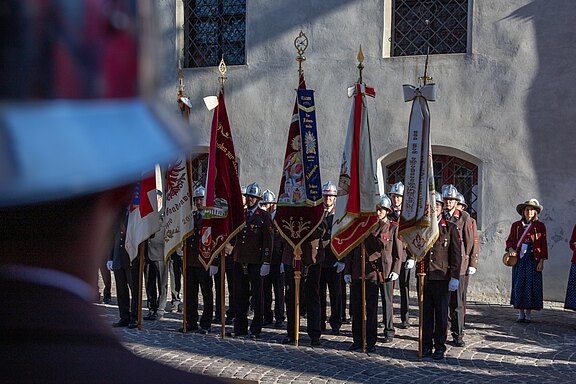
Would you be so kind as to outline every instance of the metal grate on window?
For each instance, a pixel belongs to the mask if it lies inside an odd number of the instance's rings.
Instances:
[[[467,210],[477,221],[477,213],[476,209],[477,205],[478,197],[476,192],[478,184],[478,167],[474,164],[456,157],[444,155],[433,155],[433,161],[434,175],[436,190],[442,192],[442,186],[449,184],[453,184],[464,197],[468,206]],[[389,191],[391,185],[399,181],[404,181],[405,171],[405,158],[387,167],[387,191]]]
[[[223,57],[227,65],[241,65],[246,63],[245,54],[246,19],[246,0],[184,0],[184,66],[189,68],[194,67],[217,66]]]
[[[393,0],[392,39],[392,56],[426,55],[429,46],[431,54],[465,53],[467,49],[468,0]]]
[[[208,154],[201,154],[191,159],[190,164],[191,165],[190,170],[192,182],[192,189],[194,190],[201,186],[206,186],[208,162]]]

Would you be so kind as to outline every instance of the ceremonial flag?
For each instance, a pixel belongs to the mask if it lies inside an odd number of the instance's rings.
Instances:
[[[335,205],[335,212],[332,231],[331,246],[337,259],[341,259],[365,239],[369,235],[372,228],[379,222],[376,215],[377,193],[375,186],[375,176],[371,149],[370,130],[367,109],[366,95],[375,97],[374,89],[367,87],[361,83],[357,83],[348,89],[348,97],[354,96],[351,110],[339,179],[338,194]]]
[[[405,187],[400,220],[400,228],[399,233],[405,243],[407,248],[416,261],[420,261],[437,240],[439,233],[435,211],[435,191],[430,134],[430,119],[427,101],[434,101],[436,94],[435,84],[431,83],[419,88],[409,85],[403,85],[405,102],[413,101],[410,118],[406,160]]]
[[[141,181],[136,185],[132,201],[130,206],[125,245],[126,250],[130,256],[130,260],[134,260],[138,254],[138,247],[141,243],[159,230],[159,218],[155,177],[154,172],[144,174]]]
[[[164,222],[165,226],[164,243],[164,259],[166,260],[181,244],[191,233],[194,228],[194,223],[188,177],[187,163],[184,155],[180,155],[176,162],[170,165],[166,175],[165,208],[165,215]]]
[[[316,121],[314,97],[313,90],[307,89],[303,75],[301,75],[289,131],[276,211],[274,221],[282,237],[296,250],[302,243],[321,224],[323,217],[323,212],[319,156]]]
[[[214,112],[211,129],[211,136],[206,188],[205,207],[203,212],[200,247],[200,261],[207,270],[214,258],[221,252],[224,247],[245,225],[241,188],[238,176],[238,169],[230,126],[225,105],[224,93],[221,89],[218,98],[218,104]]]

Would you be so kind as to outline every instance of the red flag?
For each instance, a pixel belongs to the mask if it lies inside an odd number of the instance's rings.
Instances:
[[[225,105],[224,95],[222,90],[218,97],[218,105],[214,112],[211,129],[211,136],[204,212],[203,213],[200,247],[200,260],[207,269],[229,240],[235,236],[245,225],[241,188],[238,177],[238,169],[230,126]]]
[[[342,162],[332,232],[331,246],[337,259],[341,259],[351,250],[370,234],[370,230],[379,222],[376,214],[376,201],[375,175],[373,165],[368,117],[366,105],[366,95],[375,97],[374,89],[367,87],[363,84],[358,83],[348,90],[349,96],[354,96]]]
[[[138,245],[147,239],[153,234],[159,230],[159,218],[155,178],[154,172],[143,176],[142,180],[136,186],[130,209],[127,227],[125,246],[131,260],[135,259],[138,254]]]
[[[314,99],[312,90],[307,90],[303,75],[301,75],[289,130],[277,207],[274,222],[282,237],[295,249],[322,223],[323,212],[321,185]]]

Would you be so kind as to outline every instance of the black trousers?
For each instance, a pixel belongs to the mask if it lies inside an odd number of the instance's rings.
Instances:
[[[250,332],[255,335],[260,335],[262,328],[262,309],[263,305],[262,292],[262,279],[260,275],[261,264],[247,264],[244,269],[242,263],[234,262],[233,273],[234,295],[234,309],[235,313],[234,326],[234,332],[238,335],[243,335],[248,333],[248,313],[251,297],[254,307],[254,313],[252,321],[250,324]]]
[[[468,283],[469,279],[469,275],[463,275],[459,277],[459,287],[457,291],[450,292],[449,317],[450,324],[450,329],[453,339],[462,340],[464,333],[466,303],[466,301]]]
[[[169,264],[169,273],[171,296],[171,303],[178,302],[181,300],[181,279],[183,272],[183,265],[182,256],[177,255],[175,251],[170,257],[168,262]]]
[[[393,322],[393,291],[395,282],[390,280],[385,280],[384,283],[379,285],[379,289],[382,301],[383,322],[384,326],[384,336],[387,337],[389,336],[394,337],[395,333],[395,330]]]
[[[320,281],[322,270],[321,264],[307,266],[307,272],[303,287],[306,298],[307,328],[307,333],[311,340],[319,340],[321,335],[320,312]],[[294,268],[290,265],[285,264],[286,307],[287,319],[287,333],[289,337],[295,338],[295,296],[294,273]]]
[[[446,341],[448,314],[448,306],[450,295],[448,288],[449,281],[445,280],[430,280],[426,278],[424,284],[423,322],[422,332],[423,346],[423,350],[435,348],[435,350],[446,351]]]
[[[280,264],[270,264],[270,273],[263,278],[263,296],[264,302],[263,313],[264,323],[272,323],[274,318],[277,321],[285,321],[285,312],[284,307],[285,303],[284,284],[285,286],[284,277],[284,273],[280,273]],[[274,307],[272,311],[272,294],[274,294]]]
[[[225,276],[228,294],[228,298],[229,304],[226,310],[225,314],[226,318],[233,319],[235,316],[233,308],[234,297],[233,294],[233,268],[228,268],[228,264],[226,264]],[[215,302],[215,319],[221,319],[221,278],[222,271],[221,273],[220,267],[218,271],[214,276],[214,284],[216,293]]]
[[[342,310],[342,273],[336,273],[336,267],[329,267],[327,268],[322,268],[320,283],[321,322],[322,329],[325,329],[325,325],[327,316],[327,305],[326,294],[328,290],[330,305],[330,315],[329,320],[330,325],[333,330],[339,330],[342,324],[342,319],[343,315]]]
[[[103,260],[103,264],[100,265],[99,269],[104,285],[104,287],[102,295],[103,298],[111,298],[111,285],[112,287],[111,273],[108,269],[106,265],[107,260]],[[99,288],[98,286],[98,290],[99,292]]]
[[[377,339],[377,319],[378,297],[379,290],[377,281],[366,281],[366,343],[367,347],[375,346]],[[362,345],[363,340],[362,335],[362,323],[363,319],[362,312],[362,279],[353,279],[351,286],[351,297],[350,302],[352,317],[352,325],[353,343],[357,345]]]
[[[400,313],[401,321],[404,322],[408,321],[410,317],[409,312],[409,292],[411,269],[405,269],[405,263],[402,263],[398,280],[399,284],[400,296]]]
[[[210,329],[213,316],[213,299],[212,280],[208,272],[202,267],[186,267],[186,315],[187,329],[194,330],[198,329],[198,310],[199,306],[198,302],[199,294],[199,290],[201,291],[203,300],[203,311],[200,320],[200,327],[204,329]]]
[[[145,261],[145,283],[147,298],[148,309],[153,312],[163,313],[165,309],[167,300],[168,278],[168,266],[162,261],[154,261],[147,259]]]
[[[137,323],[138,317],[138,309],[139,293],[138,289],[139,283],[139,260],[136,258],[129,269],[123,269],[113,270],[114,274],[116,285],[118,307],[121,321]]]
[[[348,287],[344,280],[343,275],[344,277],[344,273],[340,273],[341,295],[341,308],[342,320],[346,320],[346,319],[351,317],[351,310],[349,306],[348,305],[348,297],[347,293]],[[346,315],[346,311],[348,308],[348,316]]]

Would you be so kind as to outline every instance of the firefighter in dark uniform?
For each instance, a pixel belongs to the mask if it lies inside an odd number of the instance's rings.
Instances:
[[[283,328],[285,319],[284,274],[284,268],[282,262],[282,255],[284,243],[279,231],[274,226],[274,242],[270,266],[270,275],[263,277],[263,289],[264,309],[263,307],[264,326],[274,324],[274,328]],[[276,210],[276,197],[272,191],[267,190],[262,193],[262,199],[260,203],[261,208],[267,211],[271,216],[273,221]],[[272,294],[274,294],[274,306],[272,311]]]
[[[186,240],[186,291],[185,298],[187,331],[189,331],[206,334],[210,332],[213,315],[213,300],[212,279],[211,275],[215,273],[215,266],[210,266],[209,271],[206,270],[199,258],[199,245],[201,236],[202,220],[203,200],[205,196],[205,191],[204,187],[199,187],[194,190],[193,197],[193,201],[196,208],[194,214],[194,229],[192,234]],[[198,327],[198,304],[199,290],[201,291],[204,305],[202,315],[200,318],[200,327]],[[184,330],[180,327],[179,331]]]
[[[323,238],[323,243],[325,256],[322,268],[320,284],[321,322],[322,331],[325,331],[326,325],[326,307],[327,309],[326,295],[327,287],[330,300],[330,316],[328,320],[331,327],[331,334],[338,335],[342,324],[342,272],[345,266],[345,262],[337,260],[330,246],[331,236],[331,232],[335,209],[335,202],[337,194],[337,187],[333,182],[328,181],[323,185],[322,192],[325,212],[324,221],[325,230]]]
[[[257,206],[262,194],[260,188],[255,182],[247,186],[246,195],[247,199],[246,216],[246,224],[243,230],[236,236],[233,253],[234,259],[233,275],[234,293],[234,308],[235,312],[234,331],[227,335],[236,337],[248,335],[248,311],[251,296],[254,304],[254,315],[250,327],[250,338],[259,338],[261,333],[263,316],[262,309],[263,305],[262,294],[262,278],[270,273],[270,265],[274,234],[270,214]]]
[[[400,311],[401,323],[400,328],[406,329],[410,327],[409,300],[410,277],[411,271],[414,267],[415,261],[410,253],[403,249],[401,257],[401,263],[399,280],[400,302]],[[392,203],[392,208],[389,215],[389,219],[394,222],[399,223],[403,199],[404,187],[403,183],[400,181],[392,185],[389,195]],[[383,299],[385,293],[381,292]]]
[[[446,349],[446,332],[447,328],[450,293],[458,289],[462,258],[460,240],[457,227],[442,216],[443,201],[440,193],[436,192],[435,197],[436,202],[435,207],[439,230],[439,235],[437,240],[421,262],[424,266],[425,277],[424,284],[424,290],[422,338],[423,356],[427,357],[431,356],[436,360],[443,360]]]
[[[474,244],[472,229],[468,225],[470,222],[470,216],[467,212],[459,210],[457,207],[459,201],[457,188],[450,184],[443,188],[442,196],[444,201],[444,208],[443,217],[457,226],[461,244],[460,248],[461,250],[462,261],[459,280],[460,284],[458,291],[451,293],[449,308],[449,313],[450,329],[455,346],[462,347],[466,344],[463,339],[463,330],[465,311],[465,304],[462,299],[466,295],[464,289],[469,261],[469,256]]]
[[[324,260],[324,248],[322,240],[324,233],[324,227],[321,223],[317,228],[301,245],[301,264],[306,270],[306,277],[301,279],[301,297],[305,295],[305,305],[307,316],[307,333],[311,341],[311,346],[319,346],[321,343],[321,322],[320,293],[320,281],[322,270],[322,264]],[[295,340],[295,310],[294,251],[290,245],[285,243],[282,262],[283,261],[285,272],[285,289],[287,321],[287,335],[282,341],[283,344],[292,344]]]
[[[395,329],[393,323],[393,296],[394,282],[398,279],[400,271],[404,251],[402,242],[398,236],[398,224],[388,219],[388,215],[391,210],[391,201],[386,195],[382,195],[377,206],[377,214],[380,221],[380,233],[379,238],[382,243],[381,259],[382,263],[381,271],[384,278],[381,288],[384,292],[382,304],[383,302],[384,343],[392,342],[395,334]]]

